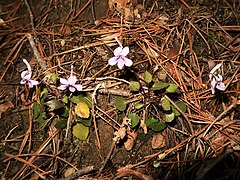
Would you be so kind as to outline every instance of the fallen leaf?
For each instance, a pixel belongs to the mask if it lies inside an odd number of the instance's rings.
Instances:
[[[166,146],[166,141],[165,136],[161,133],[157,134],[153,134],[152,141],[151,140],[151,145],[153,149],[162,148]]]
[[[124,146],[127,151],[130,151],[133,147],[136,141],[137,137],[137,133],[135,132],[128,132],[127,136],[127,140],[128,141],[124,142]]]
[[[90,110],[88,106],[83,102],[79,102],[75,108],[75,112],[79,117],[84,118],[89,118],[90,114]]]

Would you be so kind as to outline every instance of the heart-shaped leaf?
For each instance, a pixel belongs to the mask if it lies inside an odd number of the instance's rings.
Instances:
[[[132,128],[136,127],[139,123],[140,122],[140,118],[136,113],[132,113],[128,115],[128,118],[131,119],[131,126]]]
[[[75,112],[79,117],[84,118],[89,118],[90,114],[90,110],[88,106],[88,105],[83,102],[79,102],[77,105],[76,107],[75,105]]]
[[[144,73],[144,80],[148,83],[150,83],[152,80],[152,74],[150,72],[146,71]]]
[[[165,88],[169,86],[169,84],[164,82],[157,82],[155,83],[154,83],[151,89],[154,90],[160,90]]]
[[[73,132],[72,130],[73,135],[77,137],[78,139],[82,140],[86,140],[89,134],[89,127],[87,127],[81,124],[75,124],[77,125],[73,126]]]
[[[166,111],[169,111],[171,108],[170,102],[164,97],[161,99],[163,109]]]
[[[33,108],[33,115],[34,119],[38,118],[39,114],[40,116],[41,110],[41,105],[39,103],[35,102],[34,101]]]
[[[67,125],[67,120],[65,119],[60,119],[54,126],[58,129],[62,129],[66,127]]]
[[[166,128],[167,125],[163,122],[161,121],[157,121],[159,122],[155,122],[150,125],[151,129],[156,132],[159,132]]]
[[[142,108],[144,105],[143,103],[136,103],[135,105],[135,109],[137,109],[137,110]]]
[[[131,83],[130,81],[129,87],[131,90],[132,91],[139,91],[140,87],[140,83],[136,81],[132,81]]]
[[[115,103],[116,108],[121,111],[124,111],[126,108],[126,103],[125,99],[121,97],[117,97]]]
[[[175,116],[173,112],[170,114],[164,114],[163,116],[163,120],[166,122],[172,122],[174,120]]]
[[[168,88],[166,90],[167,92],[172,93],[176,92],[176,91],[178,87],[178,85],[174,84],[170,84]]]

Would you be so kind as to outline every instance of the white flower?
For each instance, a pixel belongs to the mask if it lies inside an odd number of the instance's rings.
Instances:
[[[220,89],[218,90],[224,91],[226,88],[225,84],[223,82],[223,77],[219,74],[216,75],[214,74],[216,70],[218,70],[221,66],[223,64],[218,64],[210,71],[209,78],[211,82],[211,88],[212,94],[215,94],[215,89]]]
[[[114,57],[110,58],[108,62],[109,65],[113,65],[117,64],[118,68],[121,69],[125,66],[124,65],[128,66],[129,67],[133,64],[132,60],[131,60],[127,58],[126,57],[129,52],[129,47],[124,47],[124,49],[122,45],[117,38],[116,36],[115,38],[119,45],[119,47],[114,50]]]
[[[69,89],[71,92],[75,92],[75,90],[80,91],[82,90],[82,85],[80,84],[76,84],[77,79],[76,76],[73,75],[73,67],[71,67],[71,74],[69,78],[68,79],[60,78],[60,82],[61,84],[59,88],[61,90],[65,90],[68,86],[69,88]]]
[[[25,59],[23,59],[23,61],[26,65],[28,69],[28,70],[22,72],[21,74],[21,78],[22,78],[20,82],[20,84],[23,84],[28,83],[29,87],[30,88],[31,88],[35,85],[39,84],[39,82],[35,80],[32,80],[31,78],[32,74],[31,67],[27,60]]]

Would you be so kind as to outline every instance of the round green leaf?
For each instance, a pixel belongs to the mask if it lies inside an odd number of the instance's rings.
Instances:
[[[165,88],[169,86],[169,84],[164,82],[157,82],[155,83],[154,83],[151,89],[154,90],[160,90]]]
[[[67,120],[66,119],[62,119],[58,121],[54,126],[58,129],[62,129],[66,127],[67,125]]]
[[[152,123],[150,126],[153,131],[157,132],[161,131],[166,128],[167,125],[163,122],[159,121],[158,122]]]
[[[129,87],[131,90],[132,91],[139,91],[140,87],[140,83],[136,81],[132,81],[131,83],[130,81]]]
[[[161,99],[163,109],[166,111],[169,111],[171,108],[170,102],[164,97]]]
[[[160,162],[155,160],[153,163],[153,165],[156,169],[157,168],[160,166]]]
[[[139,124],[140,118],[136,113],[132,113],[128,115],[128,118],[131,119],[131,127],[133,128],[137,126]]]
[[[166,154],[164,153],[162,153],[158,155],[158,160],[161,160],[165,158]]]
[[[89,134],[89,127],[87,127],[81,124],[75,124],[77,125],[73,126],[73,130],[72,131],[73,135],[77,137],[78,139],[82,140],[86,140]]]
[[[116,108],[121,111],[124,111],[126,108],[126,104],[125,99],[121,97],[117,97],[115,103]]]
[[[137,109],[137,110],[142,108],[144,105],[143,103],[136,103],[135,105],[135,109]]]
[[[152,80],[152,74],[150,72],[146,71],[144,73],[144,80],[148,83],[150,83]]]
[[[180,116],[181,115],[179,111],[174,108],[176,107],[172,106],[171,105],[172,109],[172,113],[173,112],[175,116]]]
[[[72,96],[70,99],[70,101],[77,104],[81,102],[85,103],[85,105],[86,103],[88,107],[91,108],[92,108],[92,106],[91,99],[90,101],[88,97],[81,96],[83,95],[79,95],[77,96]]]
[[[172,122],[175,117],[174,113],[173,112],[170,114],[164,114],[163,117],[164,121],[167,122]]]
[[[186,112],[186,104],[180,101],[176,101],[175,104],[184,112]]]
[[[174,84],[170,84],[170,86],[165,90],[168,92],[173,93],[177,90],[178,86],[179,85]]]
[[[150,125],[151,127],[151,124],[158,122],[158,120],[153,118],[146,118],[145,122],[147,127],[150,127],[151,129]]]

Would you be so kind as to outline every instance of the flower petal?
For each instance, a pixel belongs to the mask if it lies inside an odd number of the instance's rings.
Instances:
[[[76,88],[72,86],[69,86],[69,90],[72,92],[75,92]]]
[[[133,63],[132,60],[131,60],[127,58],[123,58],[125,62],[125,65],[129,67],[132,66]]]
[[[63,78],[60,78],[60,83],[65,85],[69,85],[68,80]]]
[[[32,72],[27,70],[28,71],[23,71],[21,74],[21,78],[23,79],[30,80],[32,75]]]
[[[68,78],[68,81],[69,85],[75,85],[75,84],[77,80],[76,76],[72,75]]]
[[[220,64],[222,63],[218,64],[209,72],[212,74],[218,69],[220,68],[222,64]]]
[[[129,53],[129,47],[124,47],[121,52],[120,55],[124,57],[128,55],[127,54]]]
[[[215,94],[215,87],[211,87],[212,94]]]
[[[75,84],[74,86],[78,91],[82,91],[82,85],[80,84]]]
[[[109,65],[115,65],[118,61],[118,57],[113,57],[109,59],[108,62]]]
[[[27,81],[24,79],[23,78],[20,82],[20,84],[25,84]]]
[[[218,82],[216,86],[216,88],[222,91],[224,91],[226,88],[225,84],[222,82]]]
[[[222,81],[223,79],[223,78],[219,73],[216,77],[215,75],[216,81]]]
[[[32,86],[40,84],[39,83],[39,82],[35,80],[29,80],[29,82],[28,83],[32,85]]]
[[[125,63],[125,61],[121,58],[119,58],[118,61],[117,65],[119,69],[122,69]]]
[[[63,90],[64,90],[69,86],[64,84],[62,86],[61,84],[58,88],[58,89]]]
[[[122,49],[123,48],[119,47],[115,49],[114,52],[114,56],[119,56],[121,54],[122,50]]]

